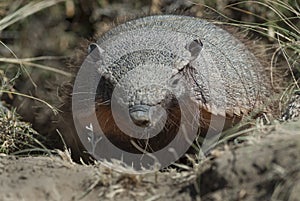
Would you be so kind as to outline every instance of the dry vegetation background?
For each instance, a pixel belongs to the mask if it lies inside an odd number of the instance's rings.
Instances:
[[[132,1],[126,0],[53,0],[41,1],[19,0],[1,0],[0,6],[0,95],[2,102],[0,106],[0,152],[6,154],[38,155],[45,154],[50,155],[58,153],[52,149],[61,147],[55,146],[60,139],[58,135],[54,136],[50,131],[55,125],[55,115],[60,112],[56,109],[62,104],[59,95],[59,86],[73,76],[69,70],[70,60],[76,59],[77,52],[88,40],[92,40],[119,22],[129,18],[154,13],[182,13],[221,22],[225,24],[241,28],[241,34],[245,34],[248,38],[256,41],[257,49],[268,58],[268,71],[274,88],[277,93],[278,105],[273,106],[283,113],[292,94],[299,92],[300,64],[300,4],[298,0],[268,0],[246,1],[224,0],[141,0]],[[199,186],[203,187],[207,184],[210,190],[219,188],[213,184],[209,185],[207,180],[201,180]],[[97,182],[87,186],[90,190],[98,185],[107,186],[109,185]],[[277,191],[268,192],[264,196],[270,194],[275,197],[280,197]],[[299,133],[299,127],[295,126],[293,132]],[[209,191],[204,190],[201,195],[206,195]],[[285,186],[289,183],[283,183],[281,191]],[[243,198],[243,192],[237,192]],[[279,73],[281,79],[276,79]],[[207,171],[209,177],[212,172]],[[118,181],[113,181],[117,185]],[[270,188],[262,184],[263,187]],[[193,186],[192,191],[196,191]]]

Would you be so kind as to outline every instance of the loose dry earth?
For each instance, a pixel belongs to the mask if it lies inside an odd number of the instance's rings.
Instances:
[[[106,168],[99,164],[92,166],[79,165],[57,156],[49,157],[27,157],[1,156],[0,161],[0,200],[6,201],[13,200],[150,200],[232,200],[299,200],[300,192],[300,121],[274,125],[272,131],[262,134],[256,133],[244,144],[216,151],[214,158],[207,159],[199,166],[189,170],[179,172],[174,170],[166,172],[159,172],[142,175],[125,175]]]

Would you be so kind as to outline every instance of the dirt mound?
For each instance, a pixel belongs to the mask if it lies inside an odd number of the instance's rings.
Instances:
[[[224,200],[225,196],[229,200],[272,200],[297,200],[299,197],[300,155],[300,121],[297,121],[278,126],[275,130],[262,139],[257,138],[252,144],[231,150],[226,151],[222,156],[213,161],[212,167],[200,176],[200,189],[204,189],[201,194],[207,200]],[[214,192],[210,191],[214,188]]]

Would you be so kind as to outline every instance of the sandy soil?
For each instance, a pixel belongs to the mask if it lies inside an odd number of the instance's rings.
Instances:
[[[209,158],[200,166],[179,172],[174,169],[166,172],[159,172],[142,175],[125,175],[106,168],[100,164],[89,166],[76,164],[57,156],[49,157],[44,156],[32,157],[0,156],[0,200],[6,201],[15,200],[122,200],[229,200],[299,200],[300,186],[300,120],[273,126],[272,131],[262,135],[258,133],[249,138],[247,143],[218,151],[213,158]]]

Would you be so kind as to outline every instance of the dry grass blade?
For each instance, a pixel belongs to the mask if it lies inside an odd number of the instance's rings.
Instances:
[[[5,90],[0,90],[0,93],[14,94],[20,96],[27,98],[29,98],[40,102],[48,106],[52,111],[55,115],[57,115],[59,110],[47,102],[41,99],[28,95],[16,92],[9,91]]]
[[[23,66],[25,65],[33,67],[36,67],[45,70],[60,74],[69,77],[71,77],[71,73],[66,72],[53,67],[43,65],[30,62],[34,60],[34,58],[28,59],[24,59],[6,58],[0,58],[0,62],[3,62],[15,64],[19,64]]]
[[[299,85],[298,84],[297,80],[293,72],[292,66],[291,66],[290,62],[287,61],[289,61],[288,57],[288,53],[287,52],[283,47],[282,52],[282,53],[284,57],[287,62],[289,69],[291,73],[292,78],[296,87],[299,89],[300,89]],[[280,44],[280,41],[279,42]]]
[[[40,57],[27,58],[23,58],[22,61],[29,62],[35,61],[50,60],[56,60],[65,59],[68,57],[62,56],[38,56]]]
[[[35,2],[31,2],[26,5],[18,10],[0,20],[0,31],[4,30],[4,29],[13,24],[31,15],[48,7],[50,7],[61,2],[67,1],[65,0],[45,0],[43,1]]]
[[[290,21],[290,18],[285,15],[280,9],[288,10],[289,12],[293,13],[297,16],[299,16],[299,12],[290,5],[281,1],[277,0],[273,1],[275,0],[269,1],[270,0],[265,0],[265,4],[264,2],[256,1],[247,1],[248,4],[252,3],[253,4],[257,4],[263,6],[267,8],[279,17],[281,21],[285,23],[288,26],[292,28],[295,32],[299,32],[300,31],[298,27]],[[241,9],[234,7],[235,6],[243,4],[245,4],[245,2],[236,2],[238,3],[231,4],[227,7],[229,8],[240,11],[241,12],[247,13],[251,15],[259,18],[270,23],[275,22],[254,13]],[[275,28],[279,28],[281,27],[277,27]]]
[[[29,73],[23,65],[22,63],[19,63],[21,68],[26,74],[29,78],[32,84],[36,87],[38,86],[35,84],[35,83],[32,79]],[[12,50],[5,44],[1,41],[0,40],[0,44],[2,44],[5,48],[9,50],[10,53],[17,59],[18,59],[17,55],[12,51],[14,50]]]

